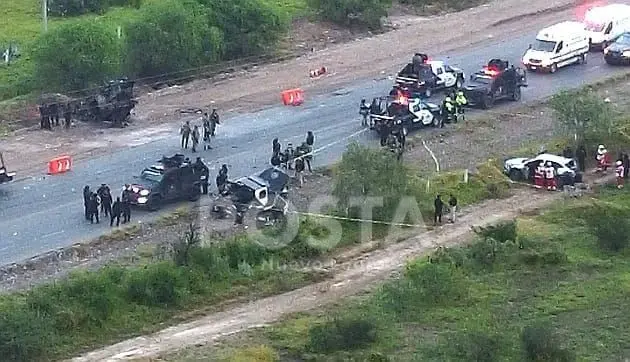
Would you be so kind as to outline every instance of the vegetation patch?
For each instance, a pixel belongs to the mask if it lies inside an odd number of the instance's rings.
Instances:
[[[572,200],[560,203],[539,216],[521,218],[490,227],[476,230],[477,240],[468,246],[449,249],[443,248],[430,256],[410,262],[401,277],[384,285],[372,295],[347,302],[321,314],[297,316],[279,324],[254,333],[256,341],[277,350],[281,360],[309,359],[324,360],[394,360],[543,361],[618,360],[625,359],[630,336],[625,327],[630,322],[624,302],[629,296],[630,267],[627,262],[630,250],[625,242],[611,244],[611,240],[627,240],[627,225],[619,225],[630,216],[630,194],[608,187],[591,200]],[[355,329],[360,331],[356,346],[344,345],[336,336],[341,329],[339,319],[352,329],[344,334],[351,335]]]

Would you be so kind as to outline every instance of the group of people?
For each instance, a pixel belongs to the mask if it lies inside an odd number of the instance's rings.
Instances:
[[[461,118],[463,122],[465,119],[465,108],[468,103],[463,91],[459,90],[452,90],[449,95],[448,93],[442,103],[442,118],[441,127],[443,127],[445,122],[448,123],[452,122],[456,124],[459,118]]]
[[[40,129],[51,130],[55,127],[60,127],[62,118],[64,128],[69,129],[71,125],[73,114],[76,108],[76,104],[73,102],[60,103],[56,102],[54,103],[45,103],[39,106],[40,120]]]
[[[434,201],[434,224],[437,225],[442,223],[442,217],[445,211],[450,212],[450,222],[453,223],[455,222],[458,203],[457,198],[451,193],[447,204],[446,205],[438,193]]]
[[[272,150],[271,165],[277,167],[281,167],[287,170],[293,170],[301,188],[304,183],[304,179],[303,175],[306,169],[310,172],[312,172],[312,166],[311,164],[313,156],[314,135],[312,131],[307,132],[306,140],[301,145],[294,149],[292,143],[288,143],[286,148],[283,152],[282,147],[277,137],[272,141]]]
[[[217,125],[220,125],[220,119],[216,109],[213,109],[209,116],[207,112],[203,114],[202,123],[202,134],[198,125],[191,126],[190,121],[186,121],[184,125],[180,128],[181,140],[181,147],[187,150],[190,142],[192,147],[192,152],[197,152],[197,147],[202,139],[204,143],[203,149],[206,150],[212,149],[211,144],[211,138],[215,137]]]
[[[91,223],[100,223],[100,214],[110,218],[110,226],[114,225],[119,226],[121,217],[123,218],[122,224],[130,222],[131,216],[130,193],[130,185],[126,184],[121,196],[114,201],[111,194],[111,190],[108,185],[102,184],[94,193],[87,184],[83,190],[85,217]]]
[[[615,173],[617,188],[620,189],[624,188],[625,181],[628,177],[630,172],[630,158],[628,154],[624,153],[620,153],[617,158],[614,165],[615,169]],[[608,169],[613,166],[611,161],[611,157],[608,151],[604,145],[599,145],[596,156],[597,166],[596,172],[606,173]]]

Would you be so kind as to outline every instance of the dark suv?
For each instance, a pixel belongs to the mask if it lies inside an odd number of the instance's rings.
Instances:
[[[139,207],[143,207],[151,211],[157,210],[165,203],[185,200],[196,201],[200,198],[201,173],[196,171],[194,165],[185,161],[183,155],[176,155],[169,158],[165,157],[156,164],[143,170],[137,181],[131,185],[131,204]]]
[[[614,39],[614,40],[609,46],[604,49],[604,58],[607,64],[612,65],[630,65],[630,32],[626,32]]]

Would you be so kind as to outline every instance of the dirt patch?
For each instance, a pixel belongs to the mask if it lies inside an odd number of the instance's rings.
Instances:
[[[393,72],[420,48],[429,53],[441,53],[488,41],[488,28],[492,27],[492,33],[509,37],[540,26],[558,17],[550,10],[542,15],[532,16],[521,22],[493,26],[497,21],[548,9],[562,8],[576,2],[569,0],[536,0],[525,3],[515,0],[499,1],[457,13],[431,17],[394,16],[390,20],[396,30],[369,38],[361,38],[342,29],[324,29],[317,25],[301,24],[310,30],[302,35],[295,35],[293,49],[306,49],[308,53],[298,58],[276,64],[256,66],[224,75],[218,84],[216,79],[194,81],[185,85],[154,91],[143,96],[135,110],[134,123],[127,129],[93,129],[80,125],[70,131],[56,130],[52,132],[29,130],[19,132],[13,137],[0,141],[0,149],[7,153],[6,160],[22,175],[41,169],[50,158],[61,153],[71,154],[77,159],[109,153],[121,148],[171,136],[169,127],[182,119],[179,109],[214,107],[223,113],[254,110],[278,102],[278,95],[281,90],[298,85],[306,91],[307,96],[328,92],[360,79],[382,77]],[[308,71],[323,66],[329,68],[329,76],[314,80],[309,78]],[[466,33],[456,34],[450,30],[459,27],[466,18]],[[349,38],[354,41],[343,44],[338,43]],[[365,59],[370,59],[369,66],[365,66]],[[137,136],[138,132],[143,134],[141,141]]]

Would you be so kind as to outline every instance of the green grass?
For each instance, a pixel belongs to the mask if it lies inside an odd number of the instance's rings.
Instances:
[[[370,296],[358,298],[317,314],[300,315],[249,335],[256,344],[270,346],[286,360],[314,358],[318,360],[368,360],[378,354],[390,357],[391,361],[446,361],[475,360],[469,355],[458,354],[461,345],[469,352],[476,349],[470,346],[491,345],[486,339],[496,343],[495,361],[523,361],[521,334],[526,327],[542,323],[548,324],[557,338],[557,347],[572,351],[579,361],[621,361],[628,356],[630,316],[627,312],[627,301],[630,296],[630,249],[615,253],[603,250],[598,245],[598,239],[587,222],[596,208],[613,209],[626,219],[630,216],[630,193],[606,187],[595,199],[582,199],[563,202],[539,216],[519,218],[516,222],[516,242],[499,242],[493,263],[484,263],[473,251],[483,250],[488,242],[481,240],[469,247],[449,250],[445,254],[462,256],[463,263],[457,268],[442,258],[429,265],[426,257],[411,263],[408,269],[420,278],[409,274],[402,281],[390,282]],[[374,341],[359,349],[325,353],[318,351],[313,339],[314,326],[325,325],[334,317],[346,320],[362,320],[372,324],[376,332]],[[436,279],[428,278],[432,267],[449,271]],[[404,305],[393,304],[386,297],[393,289]],[[226,346],[217,356],[229,355],[235,351]],[[184,355],[178,355],[174,360],[185,360]],[[240,341],[237,351],[247,344]],[[400,313],[395,310],[399,307],[404,308]],[[613,224],[621,222],[612,218]]]

